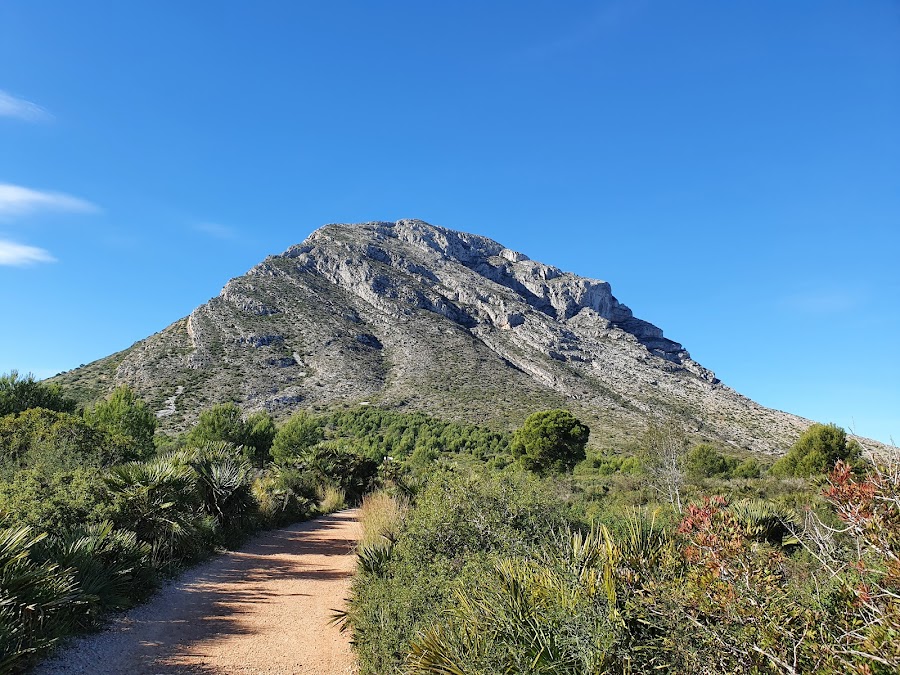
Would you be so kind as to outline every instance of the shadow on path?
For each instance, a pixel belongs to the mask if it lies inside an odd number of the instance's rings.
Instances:
[[[260,534],[239,551],[227,552],[190,571],[156,595],[150,602],[115,620],[108,631],[82,639],[34,671],[36,675],[88,673],[99,675],[116,673],[155,674],[218,674],[233,672],[273,673],[308,672],[349,672],[345,670],[311,670],[306,664],[322,657],[321,653],[308,654],[309,650],[327,651],[326,639],[341,642],[327,631],[331,608],[340,606],[355,568],[356,512],[351,510]],[[243,662],[247,669],[230,670],[230,660]],[[319,622],[322,635],[314,634]],[[246,662],[257,658],[258,664]]]

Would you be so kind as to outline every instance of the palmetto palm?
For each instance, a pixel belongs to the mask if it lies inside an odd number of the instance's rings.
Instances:
[[[197,494],[195,474],[190,467],[164,456],[152,462],[127,464],[112,468],[107,476],[107,483],[114,493],[117,510],[115,523],[118,527],[135,531],[138,541],[149,544],[154,565],[161,566],[190,555],[196,547],[197,537],[205,530]]]
[[[79,606],[83,604],[84,599],[73,574],[54,563],[35,561],[34,549],[47,535],[36,534],[28,527],[0,528],[0,672],[8,672],[12,665],[39,650],[51,646],[71,623]]]

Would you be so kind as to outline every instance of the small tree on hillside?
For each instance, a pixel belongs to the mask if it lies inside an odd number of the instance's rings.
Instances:
[[[274,420],[267,412],[255,412],[244,421],[241,410],[235,403],[226,403],[216,405],[200,414],[197,425],[187,434],[186,444],[199,447],[206,443],[224,442],[243,447],[245,457],[257,466],[262,467],[268,458],[276,430]]]
[[[124,385],[117,388],[107,399],[84,411],[84,419],[94,427],[132,439],[138,456],[145,458],[152,456],[155,450],[154,441],[154,434],[158,424],[157,418],[149,408],[135,393],[130,387]]]
[[[531,414],[525,421],[524,426],[515,432],[510,448],[513,454],[525,468],[539,474],[570,471],[577,463],[585,458],[585,448],[590,432],[589,428],[568,411],[562,410],[548,410]]]
[[[227,442],[236,446],[244,444],[246,432],[241,409],[234,403],[228,403],[218,404],[200,414],[197,424],[187,435],[187,445],[198,446],[211,442]]]
[[[264,466],[270,455],[270,450],[277,432],[276,426],[273,418],[267,412],[258,412],[249,416],[245,422],[245,440],[244,444],[247,458],[260,468]]]
[[[805,431],[789,450],[787,454],[776,462],[771,469],[772,475],[795,477],[806,477],[831,471],[839,459],[852,464],[861,457],[861,448],[855,440],[848,438],[843,428],[833,424],[813,424]]]
[[[714,446],[708,443],[700,443],[693,447],[687,454],[685,458],[684,468],[689,478],[698,479],[717,477],[729,477],[732,471],[737,465],[737,461],[720,453]]]
[[[280,428],[275,436],[272,446],[271,453],[274,461],[280,464],[287,463],[303,454],[307,450],[324,439],[324,432],[318,420],[304,412],[300,411],[294,415]]]

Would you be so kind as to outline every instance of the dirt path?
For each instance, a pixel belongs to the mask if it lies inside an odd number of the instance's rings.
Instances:
[[[35,671],[36,675],[102,674],[143,675],[203,674],[334,675],[356,672],[348,638],[328,623],[334,610],[343,606],[355,565],[352,548],[359,535],[355,511],[351,510],[261,535],[240,551],[226,553],[191,571],[156,595],[150,602],[116,619],[107,631],[82,639]]]

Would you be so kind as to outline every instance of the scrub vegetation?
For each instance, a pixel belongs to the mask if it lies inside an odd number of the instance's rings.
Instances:
[[[0,380],[0,672],[23,670],[67,635],[95,628],[107,613],[141,602],[164,579],[219,549],[236,546],[253,532],[359,504],[362,535],[358,549],[358,571],[347,610],[338,619],[352,635],[363,675],[397,673],[486,674],[501,673],[894,673],[900,666],[900,466],[864,459],[860,446],[835,425],[812,425],[774,465],[764,456],[739,455],[708,443],[694,443],[677,424],[650,425],[641,441],[611,448],[595,437],[588,452],[589,428],[567,410],[537,411],[514,433],[367,406],[318,413],[300,412],[279,426],[267,413],[247,414],[233,403],[215,405],[199,414],[196,425],[179,435],[162,435],[146,404],[125,386],[91,407],[79,409],[61,388],[10,374]]]

